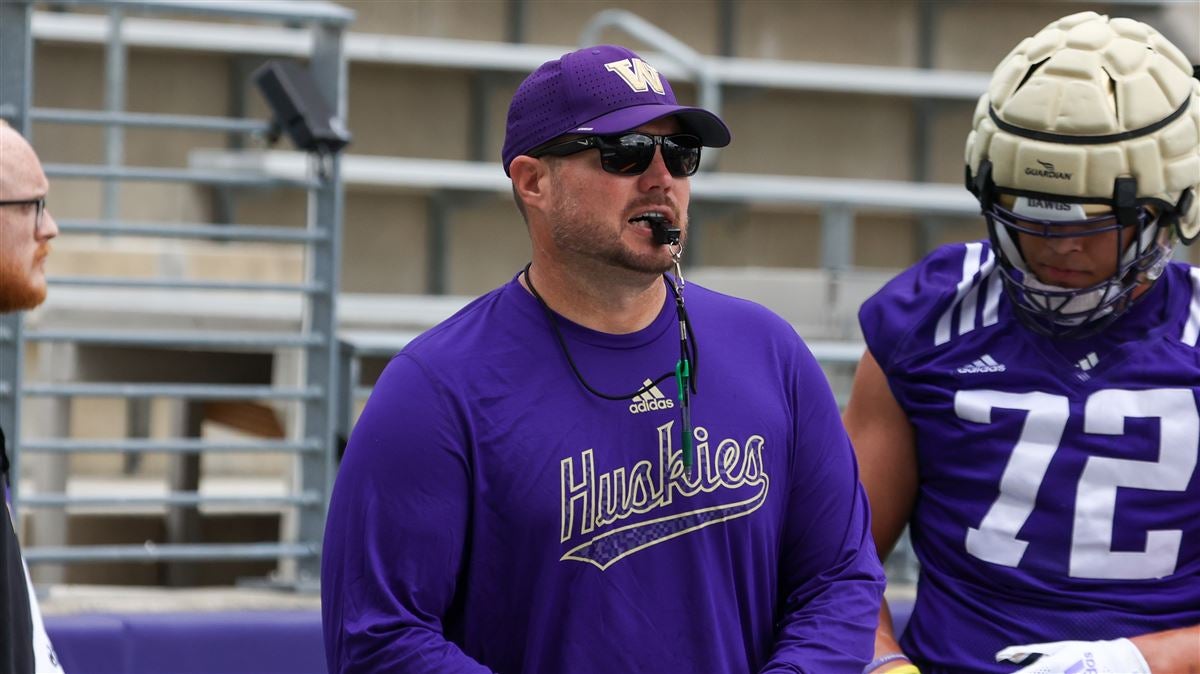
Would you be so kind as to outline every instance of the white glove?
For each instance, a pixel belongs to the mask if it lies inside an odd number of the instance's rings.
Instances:
[[[1036,662],[1019,670],[1013,674],[1151,674],[1149,667],[1139,650],[1130,640],[1123,638],[1109,641],[1067,641],[1011,646],[999,651],[995,656],[996,661],[1023,664],[1032,656],[1040,654]]]

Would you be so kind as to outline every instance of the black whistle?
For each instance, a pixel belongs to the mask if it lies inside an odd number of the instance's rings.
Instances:
[[[667,219],[662,214],[652,214],[645,218],[651,229],[654,243],[661,245],[678,245],[680,241],[681,231],[678,227],[669,227]]]

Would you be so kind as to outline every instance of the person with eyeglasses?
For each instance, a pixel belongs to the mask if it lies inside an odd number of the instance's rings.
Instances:
[[[871,501],[875,542],[886,556],[907,524],[920,566],[915,605],[901,637],[884,607],[873,660],[865,673],[1183,674],[1200,672],[1200,269],[1171,259],[1178,243],[1200,238],[1200,83],[1189,60],[1153,27],[1137,21],[1081,11],[1054,22],[1021,43],[999,64],[977,106],[966,146],[966,185],[981,204],[988,240],[942,246],[864,303],[859,316],[868,349],[859,366],[845,417]]]
[[[41,304],[46,296],[45,261],[50,251],[50,241],[58,235],[57,225],[45,206],[49,185],[36,154],[22,136],[5,121],[0,118],[0,314],[31,309]],[[5,505],[0,534],[0,671],[15,674],[46,674],[63,672],[44,628],[27,568],[23,560],[8,505],[10,482],[18,477],[9,474],[8,443],[0,426],[0,473]]]
[[[839,412],[822,371],[790,325],[760,306],[686,283],[678,264],[687,240],[690,178],[699,168],[702,148],[727,146],[731,133],[715,113],[678,104],[666,78],[631,50],[604,45],[574,51],[537,68],[518,88],[510,104],[502,160],[531,239],[532,262],[506,283],[415,340],[388,364],[353,431],[334,488],[325,535],[321,583],[326,652],[329,672],[572,674],[631,672],[714,674],[857,672],[869,660],[884,576],[869,535],[867,503]]]

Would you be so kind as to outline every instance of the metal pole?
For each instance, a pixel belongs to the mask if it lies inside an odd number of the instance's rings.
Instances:
[[[336,300],[340,279],[341,235],[344,196],[340,173],[340,156],[334,155],[326,157],[314,157],[312,161],[325,163],[320,186],[309,194],[309,230],[326,229],[330,234],[329,239],[312,245],[308,268],[308,280],[321,286],[325,291],[309,295],[304,320],[304,330],[319,332],[325,337],[320,345],[306,350],[305,376],[308,387],[318,386],[327,393],[321,400],[309,400],[304,403],[304,438],[318,438],[325,450],[319,455],[303,455],[300,459],[299,491],[316,491],[324,496],[320,504],[298,507],[298,543],[320,547],[333,479],[336,442],[334,433],[337,423],[338,344],[335,333],[337,321]],[[314,44],[311,67],[319,89],[340,119],[346,119],[348,107],[347,96],[347,65],[343,50],[343,34],[340,26],[320,25],[314,27]],[[319,577],[320,557],[298,559],[298,584],[302,585]]]
[[[245,56],[236,56],[229,61],[228,76],[229,103],[226,111],[230,118],[242,118],[246,117],[248,80],[254,69],[261,65],[262,60]],[[212,191],[213,220],[223,225],[230,225],[236,222],[236,208],[237,194],[233,189],[226,187],[218,187]],[[236,151],[244,149],[246,144],[243,134],[232,132],[226,136],[226,148]]]
[[[69,382],[78,380],[81,374],[77,346],[72,343],[49,343],[39,345],[38,369],[43,379],[58,382]],[[32,476],[36,492],[41,494],[66,492],[70,465],[68,454],[45,454],[31,458]],[[32,540],[39,546],[63,546],[69,544],[69,520],[66,508],[44,508],[30,514]],[[67,398],[55,398],[34,403],[42,411],[35,422],[42,427],[34,431],[43,437],[69,437],[74,400]],[[34,571],[36,581],[49,584],[66,582],[65,568],[59,565],[46,565]]]
[[[717,37],[718,53],[725,57],[734,57],[736,53],[736,34],[739,3],[735,0],[718,0],[718,16]]]
[[[854,223],[854,213],[849,207],[842,205],[826,206],[821,212],[821,257],[822,267],[827,270],[844,270],[853,265]]]
[[[509,0],[507,19],[507,41],[514,44],[521,44],[525,42],[528,9],[526,0]]]
[[[447,293],[448,277],[448,230],[450,226],[449,214],[451,201],[443,191],[435,191],[426,198],[427,207],[426,282],[426,292],[435,296]]]
[[[912,181],[927,182],[930,176],[930,151],[932,119],[936,113],[935,103],[931,98],[918,97],[913,100],[914,111],[913,136]],[[927,72],[934,67],[933,52],[938,9],[937,3],[927,0],[920,0],[918,4],[918,66]],[[915,259],[920,259],[934,247],[941,224],[940,219],[928,214],[921,214],[918,218]]]
[[[469,108],[468,151],[471,160],[478,162],[485,161],[488,148],[488,118],[492,88],[492,77],[489,73],[477,72],[470,75],[469,100]]]
[[[353,417],[355,402],[355,397],[354,393],[360,378],[360,361],[357,355],[353,344],[345,341],[339,341],[339,362],[337,394],[337,424],[335,428],[335,435],[336,447],[335,466],[339,465],[353,425]]]
[[[173,505],[166,510],[166,541],[171,544],[194,544],[202,541],[201,519],[198,507],[194,505]],[[201,469],[201,453],[177,453],[168,457],[167,475],[170,492],[184,492],[198,493],[199,489]],[[203,403],[181,400],[174,403],[173,408],[175,435],[187,438],[201,438],[204,413]],[[199,571],[196,565],[183,562],[176,562],[166,566],[166,585],[170,587],[185,587],[198,585]]]
[[[106,110],[111,113],[119,113],[124,111],[125,103],[127,52],[122,39],[122,31],[124,12],[121,8],[111,7],[109,13],[110,21],[106,50],[105,73],[105,100]],[[105,132],[105,149],[106,165],[111,168],[123,166],[124,126],[117,124],[109,124]],[[115,179],[105,179],[103,210],[105,220],[116,221],[120,215],[120,183]]]

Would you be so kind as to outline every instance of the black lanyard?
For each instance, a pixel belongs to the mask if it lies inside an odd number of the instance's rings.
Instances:
[[[619,395],[610,395],[597,390],[586,381],[572,357],[554,314],[535,287],[529,273],[531,263],[524,266],[523,275],[530,290],[543,309],[572,371],[580,383],[589,393],[606,400],[625,401],[641,395],[670,377],[676,378],[682,418],[681,439],[683,465],[690,473],[694,460],[694,449],[690,409],[691,396],[697,393],[696,379],[698,366],[698,349],[693,331],[688,329],[689,320],[684,304],[683,292],[684,282],[679,270],[678,255],[676,259],[676,279],[664,274],[664,278],[676,301],[676,309],[680,332],[680,356],[674,370],[663,374],[631,393]]]

